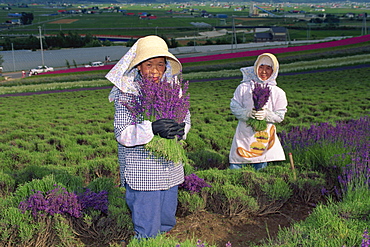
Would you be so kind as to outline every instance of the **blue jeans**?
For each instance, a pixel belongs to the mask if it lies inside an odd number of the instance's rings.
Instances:
[[[178,190],[178,186],[175,186],[167,190],[153,191],[142,191],[132,190],[126,183],[126,202],[131,211],[134,228],[136,235],[135,237],[139,239],[155,237],[159,234],[170,231],[176,225],[176,217],[175,217],[177,206]]]
[[[247,165],[252,165],[255,169],[257,171],[266,167],[267,167],[267,162],[263,162],[261,163],[257,163],[241,164],[237,164],[231,163],[229,167],[229,169],[241,169],[241,168],[246,166]]]

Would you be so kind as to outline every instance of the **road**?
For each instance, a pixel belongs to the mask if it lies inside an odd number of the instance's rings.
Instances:
[[[0,51],[1,56],[4,61],[2,64],[3,69],[3,73],[15,72],[24,70],[27,72],[32,68],[42,64],[56,68],[66,68],[68,64],[73,65],[83,66],[95,61],[104,61],[105,56],[110,56],[111,61],[117,61],[131,48],[124,46],[109,46],[107,47],[98,47],[82,48],[68,49],[36,51],[25,50],[5,51]],[[179,58],[188,57],[192,57],[209,55],[244,51],[251,50],[257,50],[281,47],[287,47],[288,43],[284,41],[279,42],[251,43],[218,45],[196,46],[187,46],[168,49],[170,52]],[[342,39],[346,37],[332,37],[321,40],[314,40],[292,41],[288,42],[293,45],[302,45],[334,40]],[[19,74],[15,74],[14,76],[19,76]]]

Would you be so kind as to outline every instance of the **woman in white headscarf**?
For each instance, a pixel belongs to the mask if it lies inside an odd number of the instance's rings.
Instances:
[[[158,234],[171,230],[176,224],[175,216],[177,205],[178,185],[184,181],[184,172],[182,164],[178,165],[161,157],[154,156],[144,146],[157,134],[164,138],[172,139],[175,135],[185,139],[190,127],[190,112],[185,118],[184,123],[177,124],[173,119],[162,119],[152,122],[147,120],[137,123],[127,107],[121,102],[129,102],[140,94],[138,82],[142,77],[149,78],[154,81],[165,80],[173,82],[181,72],[182,65],[175,56],[169,52],[166,42],[158,36],[147,36],[139,39],[106,76],[114,85],[109,97],[110,101],[114,101],[115,106],[114,129],[115,135],[118,142],[118,154],[120,170],[121,185],[126,187],[126,201],[132,213],[132,218],[137,238],[145,238],[154,237]]]
[[[287,108],[287,101],[285,92],[277,86],[276,78],[278,77],[279,64],[275,56],[269,53],[259,55],[253,67],[240,68],[244,78],[235,91],[230,104],[230,108],[232,112],[238,120],[238,124],[236,130],[229,155],[230,169],[239,169],[249,164],[253,165],[256,170],[262,169],[267,166],[267,162],[285,160],[284,152],[276,133],[276,128],[274,123],[279,123],[283,121]],[[254,83],[260,83],[269,87],[271,92],[267,103],[261,111],[257,111],[253,110],[253,103],[252,94]],[[265,130],[255,132],[247,123],[248,118],[253,118],[259,120],[266,120],[268,126]]]

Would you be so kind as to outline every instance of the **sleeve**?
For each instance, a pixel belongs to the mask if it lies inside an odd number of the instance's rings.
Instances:
[[[116,94],[114,102],[115,107],[114,124],[114,130],[117,141],[123,145],[127,147],[131,147],[145,144],[151,141],[154,136],[152,130],[151,121],[144,121],[140,123],[135,123],[135,120],[129,110],[120,102],[125,101],[132,99],[135,96],[131,94],[125,94],[120,91],[120,92]]]
[[[234,95],[230,103],[230,108],[232,113],[238,120],[242,121],[246,121],[248,120],[252,109],[251,107],[247,107],[247,105],[242,103],[242,102],[247,101],[243,99],[243,95],[245,95],[245,90],[242,85],[240,85],[238,86],[234,93]]]
[[[187,135],[191,128],[191,116],[190,111],[188,111],[186,116],[184,120],[185,124],[185,133],[183,137],[184,141],[185,140]]]
[[[278,88],[277,89],[273,94],[272,97],[273,107],[272,105],[272,110],[268,108],[266,110],[266,121],[272,123],[280,123],[284,120],[285,114],[287,111],[287,104],[288,104],[285,92],[282,89]]]

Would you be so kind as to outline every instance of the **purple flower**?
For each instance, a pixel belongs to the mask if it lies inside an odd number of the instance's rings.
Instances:
[[[317,125],[313,125],[309,128],[295,127],[289,133],[283,132],[279,134],[280,140],[286,152],[295,152],[304,151],[311,148],[309,147],[320,145],[325,146],[329,144],[334,144],[347,152],[332,155],[331,162],[336,165],[341,164],[342,170],[341,174],[338,176],[338,180],[343,192],[347,191],[349,183],[353,186],[368,186],[370,189],[370,163],[369,152],[370,146],[369,142],[370,124],[370,117],[366,116],[356,120],[340,121],[336,122],[334,125],[327,123],[321,123]],[[339,196],[341,195],[340,191],[335,186],[335,193]]]
[[[86,188],[84,192],[79,194],[78,197],[79,202],[81,205],[82,209],[86,209],[90,208],[101,211],[102,212],[107,214],[108,212],[108,192],[104,190],[98,193],[96,193],[87,188]]]
[[[271,92],[271,90],[267,84],[263,84],[255,82],[252,81],[254,86],[252,92],[253,105],[253,109],[257,111],[262,110],[263,108],[266,104],[270,96]],[[247,123],[247,125],[251,126],[254,131],[262,131],[266,129],[267,127],[267,122],[264,120],[258,120],[253,118],[249,118],[246,123]]]
[[[65,188],[58,187],[46,193],[39,191],[29,197],[27,200],[20,202],[19,207],[24,213],[27,209],[31,211],[34,218],[47,214],[51,215],[58,214],[68,214],[74,217],[78,218],[82,216],[81,210],[82,210],[81,206],[78,202],[77,197],[74,193],[67,192]]]
[[[198,177],[198,176],[194,174],[191,174],[184,177],[184,182],[178,186],[181,188],[183,188],[187,190],[192,194],[199,192],[205,187],[210,187],[212,186],[208,184],[204,181],[205,180]]]
[[[363,241],[362,239],[361,247],[369,247],[370,245],[370,237],[368,233],[368,231],[366,228],[363,235]]]
[[[184,120],[190,106],[190,101],[189,103],[190,96],[187,92],[189,83],[188,81],[184,82],[169,81],[165,80],[158,82],[156,82],[147,78],[143,78],[138,82],[140,89],[140,94],[137,99],[132,100],[128,102],[122,102],[122,104],[128,108],[137,122],[140,121],[140,117],[153,121],[164,118],[173,119],[180,123]]]
[[[74,217],[78,218],[82,216],[82,210],[90,208],[101,211],[107,214],[108,210],[108,199],[106,191],[102,191],[98,193],[93,192],[87,188],[82,194],[76,195],[75,193],[69,192],[64,188],[56,186],[56,188],[45,193],[45,192],[38,191],[30,196],[27,200],[21,201],[19,205],[19,209],[24,213],[25,211],[30,210],[34,218],[45,215],[64,214],[68,214]]]
[[[269,98],[271,93],[271,90],[267,84],[263,84],[255,82],[254,83],[254,88],[252,92],[253,103],[254,105],[254,109],[258,111],[258,110],[262,110]]]
[[[205,247],[205,245],[206,244],[202,243],[202,241],[198,239],[196,247]]]

